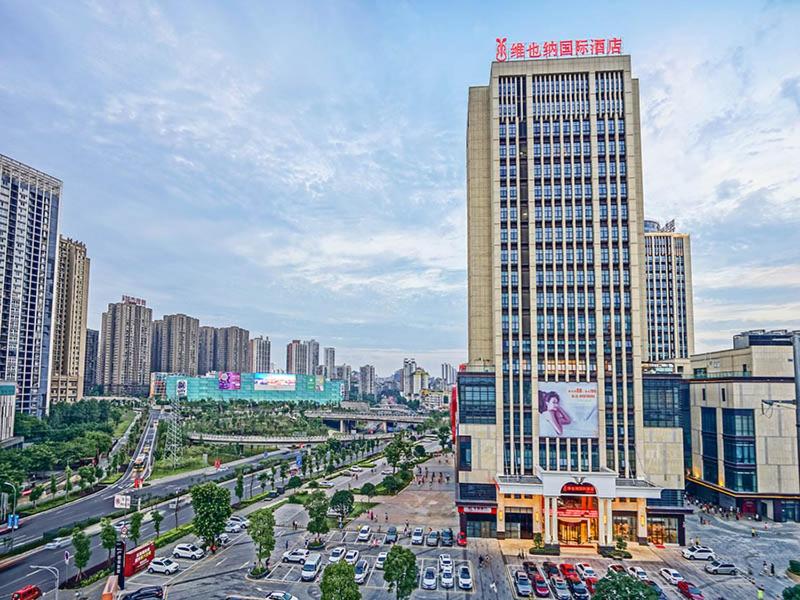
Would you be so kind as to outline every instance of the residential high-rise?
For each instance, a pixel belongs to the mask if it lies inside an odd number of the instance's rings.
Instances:
[[[249,367],[249,331],[245,329],[235,326],[230,326],[217,329],[215,339],[215,370],[219,371],[246,372]]]
[[[350,365],[344,364],[336,366],[336,374],[335,379],[341,380],[345,382],[344,391],[344,398],[345,400],[349,399],[351,381],[352,377],[352,369]]]
[[[109,304],[107,311],[103,313],[98,364],[98,378],[105,394],[122,395],[148,395],[150,379],[152,309],[148,308],[145,300],[123,295],[121,302]]]
[[[43,416],[48,412],[49,375],[55,268],[57,256],[59,207],[62,185],[60,180],[0,154],[0,261],[2,291],[0,306],[0,380],[16,382],[16,410],[29,414]]]
[[[316,340],[312,339],[305,342],[307,349],[307,359],[308,361],[307,374],[316,374],[320,362],[319,360],[320,356],[319,352],[320,348],[319,344]]]
[[[414,373],[417,369],[417,365],[414,358],[405,358],[403,362],[401,389],[405,394],[411,394],[413,389],[413,383],[412,379]]]
[[[643,213],[638,80],[632,78],[629,55],[493,62],[489,85],[470,88],[467,127],[468,279],[469,361],[467,370],[458,374],[457,463],[456,501],[467,536],[528,537],[540,532],[546,545],[595,542],[602,547],[613,546],[616,533],[643,542],[659,523],[678,524],[671,514],[649,512],[648,501],[660,501],[658,457],[645,455],[644,446],[649,436],[642,419],[642,366],[645,326]],[[586,47],[605,48],[605,40]]]
[[[158,370],[154,364],[151,370],[164,372],[184,374],[190,376],[198,375],[198,363],[199,319],[180,313],[171,315],[163,315],[163,330],[160,335],[160,341],[161,347],[159,353],[160,361]],[[154,341],[156,336],[154,326]]]
[[[199,328],[198,349],[198,373],[202,375],[214,370],[216,329],[209,326],[202,326]]]
[[[250,372],[270,372],[271,343],[268,337],[259,336],[250,340],[250,348],[249,352],[250,360]]]
[[[371,365],[365,365],[359,368],[359,391],[360,399],[364,400],[366,396],[374,396],[375,392],[375,368]]]
[[[164,320],[153,320],[151,328],[151,372],[167,372],[165,364],[166,358],[162,353],[162,346],[164,342],[166,327]]]
[[[441,364],[441,377],[445,385],[451,385],[455,384],[456,380],[457,370],[453,366],[448,363]]]
[[[294,374],[309,374],[308,369],[309,362],[308,357],[308,344],[299,340],[292,340],[287,346],[286,372]]]
[[[86,332],[85,355],[84,382],[84,394],[92,393],[97,383],[97,372],[99,345],[99,330],[87,329]]]
[[[83,243],[60,236],[56,273],[54,304],[49,403],[56,402],[75,402],[84,396],[85,345],[87,322],[90,260],[87,256],[86,248]]]
[[[688,359],[694,352],[693,301],[692,286],[690,238],[688,234],[675,232],[674,220],[661,227],[657,221],[645,220],[644,229],[646,277],[647,349],[647,358],[650,362],[669,361],[677,359]]]
[[[335,347],[324,347],[324,374],[327,378],[332,379],[336,379],[335,354]]]

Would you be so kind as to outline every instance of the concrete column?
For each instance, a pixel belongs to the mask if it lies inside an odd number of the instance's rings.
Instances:
[[[342,419],[340,421],[340,433],[346,433],[347,429],[347,424],[346,420]]]
[[[606,537],[605,519],[606,519],[606,498],[598,498],[598,542],[599,546],[607,546]]]
[[[610,499],[606,499],[606,513],[607,517],[606,528],[606,537],[608,545],[611,546],[615,544],[613,534],[613,528],[612,507],[613,499],[608,498]]]
[[[552,497],[552,518],[551,529],[554,546],[555,545],[559,544],[558,531],[558,519],[557,512],[558,506],[556,497]]]
[[[551,544],[551,529],[550,514],[551,502],[550,504],[551,497],[544,497],[544,516],[543,514],[544,521],[544,542],[546,545]]]
[[[637,534],[639,543],[647,546],[647,531],[646,508],[646,499],[639,499],[637,506],[637,526],[638,530]]]

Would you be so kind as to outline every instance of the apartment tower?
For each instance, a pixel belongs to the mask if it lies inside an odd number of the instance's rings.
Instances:
[[[16,382],[16,409],[27,414],[42,416],[48,412],[49,376],[54,283],[58,239],[57,234],[62,181],[5,156],[0,155],[0,267],[2,271],[2,291],[0,305],[0,380]]]
[[[676,232],[673,220],[662,227],[657,221],[644,220],[645,259],[646,271],[647,358],[649,362],[671,361],[685,359],[687,363],[694,350],[693,306],[690,238],[688,234]]]
[[[592,55],[604,40],[592,41],[583,57],[493,62],[488,85],[470,88],[467,127],[468,299],[468,366],[458,374],[456,501],[467,536],[530,537],[539,533],[546,545],[594,543],[602,547],[613,546],[618,528],[626,527],[634,540],[646,543],[650,520],[646,501],[660,499],[661,488],[652,482],[643,448],[646,436],[642,418],[642,356],[644,328],[644,240],[638,80],[632,77],[629,55]],[[564,42],[571,52],[580,42]]]
[[[217,328],[215,336],[214,359],[215,371],[246,372],[249,367],[249,331],[236,326]]]
[[[60,236],[56,273],[56,280],[54,304],[52,359],[50,385],[50,402],[75,402],[83,398],[89,283],[90,260],[83,243]]]
[[[97,384],[97,370],[99,346],[99,330],[86,329],[85,356],[84,379],[84,394],[90,394],[94,392],[94,388]]]
[[[160,361],[158,370],[162,372],[177,373],[195,377],[198,373],[198,358],[199,320],[190,316],[181,313],[170,315],[165,315],[161,321],[163,325],[159,336],[160,348],[159,355]],[[156,336],[154,327],[154,341]],[[157,370],[154,364],[153,370]]]
[[[202,326],[199,328],[198,347],[198,373],[202,375],[215,370],[214,360],[215,354],[215,350],[216,328],[209,326]]]
[[[250,340],[249,356],[250,360],[250,372],[262,372],[270,372],[271,343],[268,337],[259,336]]]
[[[336,379],[335,352],[335,347],[324,347],[324,375],[329,379]]]
[[[359,395],[362,400],[368,395],[374,396],[375,392],[375,368],[371,365],[365,365],[359,368]]]
[[[286,373],[299,374],[308,374],[308,347],[306,343],[299,340],[292,340],[287,346],[286,369]]]
[[[148,395],[150,380],[152,309],[148,308],[144,299],[123,296],[121,302],[109,304],[107,310],[102,316],[100,347],[98,362],[98,383],[102,386],[104,394],[119,395]]]

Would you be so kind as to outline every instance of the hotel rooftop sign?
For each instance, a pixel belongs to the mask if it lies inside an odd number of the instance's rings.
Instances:
[[[539,43],[533,42],[526,43],[522,42],[514,42],[507,45],[507,38],[497,37],[496,61],[501,62],[514,60],[568,57],[618,55],[622,53],[622,38],[600,39],[590,39],[551,41]]]

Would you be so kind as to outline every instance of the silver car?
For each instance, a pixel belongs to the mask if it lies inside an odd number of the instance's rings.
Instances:
[[[432,590],[436,589],[437,585],[437,574],[436,569],[432,567],[425,568],[421,586],[423,589]]]
[[[728,575],[736,575],[738,571],[735,565],[731,563],[726,563],[716,560],[714,560],[705,566],[705,571],[711,574]]]

